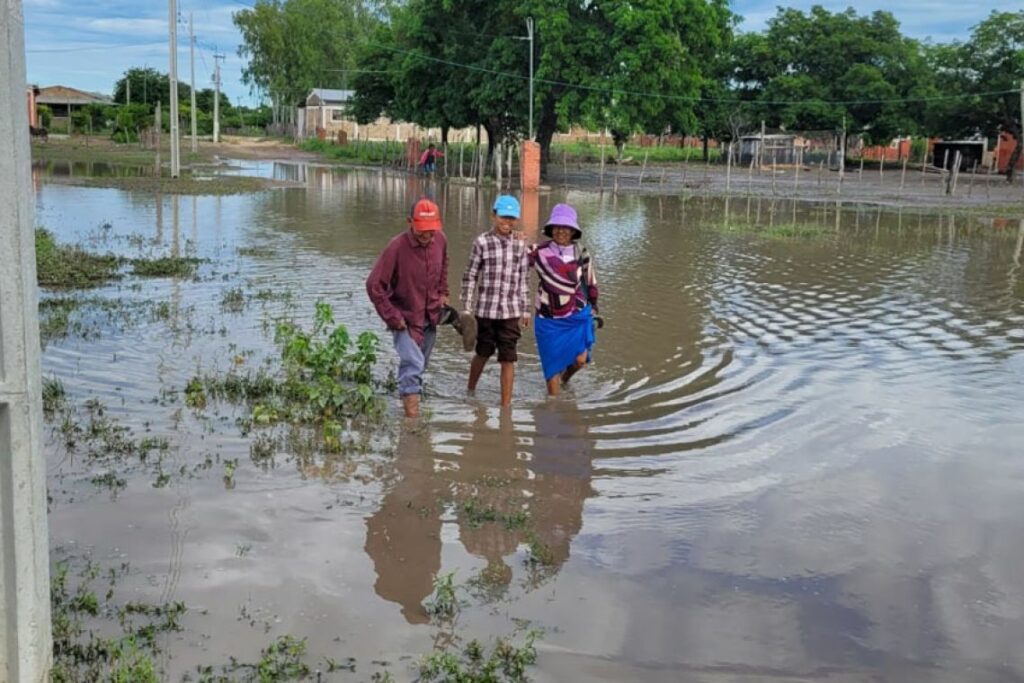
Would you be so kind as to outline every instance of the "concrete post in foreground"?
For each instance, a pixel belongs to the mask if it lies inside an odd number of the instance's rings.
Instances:
[[[0,680],[12,683],[41,683],[48,681],[52,654],[49,595],[48,540],[46,513],[45,467],[42,451],[42,421],[33,218],[33,197],[30,172],[29,125],[25,102],[24,22],[20,0],[4,0],[0,5],[0,149],[11,150],[0,155],[0,547]]]

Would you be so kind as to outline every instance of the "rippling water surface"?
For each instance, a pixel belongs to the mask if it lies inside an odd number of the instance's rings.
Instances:
[[[62,238],[101,250],[174,252],[207,258],[196,280],[123,281],[97,295],[170,302],[170,317],[52,343],[44,351],[44,373],[60,376],[75,399],[97,398],[136,432],[170,437],[173,467],[239,458],[234,487],[226,489],[217,464],[210,476],[177,477],[160,489],[140,475],[114,495],[88,483],[92,472],[49,439],[50,528],[55,555],[89,552],[99,563],[131,562],[127,587],[137,599],[186,601],[185,633],[166,636],[170,677],[235,656],[252,661],[271,636],[286,633],[307,637],[311,657],[357,657],[363,679],[383,660],[400,681],[414,676],[411,663],[441,638],[422,607],[436,573],[453,571],[467,589],[456,632],[483,638],[511,633],[523,618],[545,630],[535,677],[541,680],[860,680],[1024,681],[1024,271],[1024,223],[754,199],[660,198],[553,192],[525,202],[528,233],[558,200],[576,205],[600,274],[604,327],[592,364],[559,400],[546,401],[532,334],[525,334],[513,411],[498,411],[497,371],[490,368],[475,399],[463,395],[468,359],[454,334],[443,330],[428,379],[428,418],[416,429],[401,426],[394,400],[391,434],[367,456],[295,461],[280,453],[273,468],[256,467],[231,405],[196,413],[183,406],[179,392],[191,375],[274,353],[266,323],[289,309],[307,321],[315,299],[328,300],[349,328],[382,330],[362,289],[367,271],[418,193],[434,193],[444,211],[454,293],[473,237],[485,228],[493,191],[300,166],[252,163],[249,172],[304,182],[307,187],[232,197],[166,197],[39,183],[36,220]],[[497,523],[470,524],[454,509],[469,500],[505,514],[528,510],[532,536]],[[228,311],[220,303],[234,287],[294,294]],[[546,563],[530,564],[530,541],[547,549]]]

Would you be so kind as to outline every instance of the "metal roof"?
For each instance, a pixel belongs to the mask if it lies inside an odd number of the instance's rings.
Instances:
[[[312,89],[306,100],[307,104],[313,96],[325,103],[344,103],[349,101],[354,94],[353,90],[332,89],[322,88]]]
[[[56,104],[60,105],[69,104],[78,105],[98,103],[103,104],[114,104],[112,98],[102,94],[83,91],[65,86],[56,85],[41,88],[36,100],[38,104]]]

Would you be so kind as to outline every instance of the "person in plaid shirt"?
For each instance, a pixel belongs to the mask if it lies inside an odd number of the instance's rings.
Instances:
[[[527,243],[514,233],[520,214],[519,202],[512,196],[502,195],[496,199],[492,213],[492,229],[476,237],[462,281],[462,300],[466,311],[473,314],[477,321],[477,338],[474,357],[471,362],[467,388],[470,393],[474,392],[487,361],[497,351],[500,368],[501,405],[511,406],[514,380],[514,365],[517,360],[517,344],[521,334],[521,327],[529,327],[530,319],[527,304],[529,295],[528,276],[530,267]]]

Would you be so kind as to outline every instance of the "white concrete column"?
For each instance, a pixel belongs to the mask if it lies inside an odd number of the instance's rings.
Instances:
[[[25,76],[24,25],[21,0],[1,0],[0,5],[0,149],[11,150],[0,155],[0,680],[16,683],[41,683],[48,681],[52,656],[48,561],[49,550],[46,511],[45,468],[42,447],[42,418],[32,192]]]

